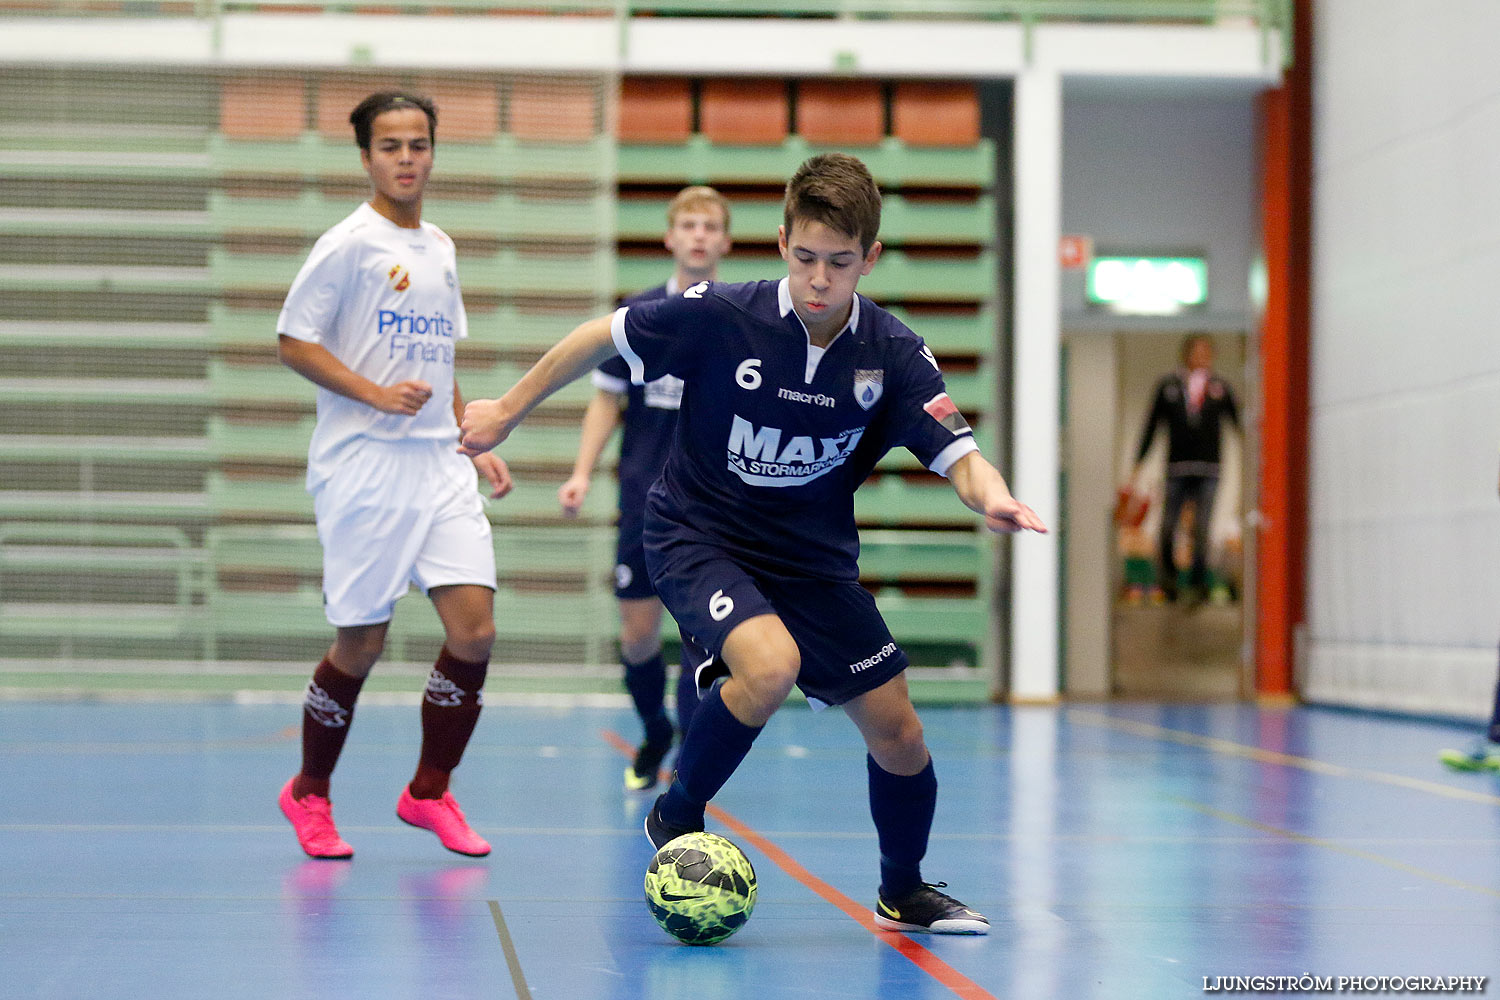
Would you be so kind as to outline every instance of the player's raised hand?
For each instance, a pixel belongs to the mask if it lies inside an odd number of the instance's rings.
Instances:
[[[992,531],[1002,533],[1013,533],[1028,530],[1044,533],[1048,530],[1043,522],[1030,508],[1007,493],[1005,496],[991,499],[985,506],[985,526]]]
[[[507,438],[517,423],[506,418],[499,399],[482,399],[468,402],[460,425],[459,451],[471,457],[490,451]]]
[[[580,476],[572,476],[559,487],[558,496],[563,515],[568,518],[577,517],[589,491],[591,483],[588,477]]]
[[[503,497],[513,489],[514,482],[507,465],[500,457],[490,452],[485,452],[472,457],[473,464],[490,485],[492,490],[489,497],[496,499]]]
[[[372,405],[381,412],[409,416],[415,416],[432,396],[432,386],[423,380],[405,380],[389,386],[380,386]]]

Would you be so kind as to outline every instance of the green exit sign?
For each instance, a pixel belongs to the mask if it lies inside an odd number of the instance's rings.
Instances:
[[[1141,315],[1169,315],[1205,303],[1207,298],[1207,262],[1201,257],[1096,256],[1090,262],[1087,278],[1087,296],[1090,303],[1107,306],[1111,311]]]

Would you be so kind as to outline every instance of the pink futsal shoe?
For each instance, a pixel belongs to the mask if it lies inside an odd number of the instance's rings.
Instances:
[[[293,827],[299,843],[308,856],[317,859],[348,859],[354,855],[353,848],[339,836],[332,817],[330,800],[312,794],[296,800],[292,794],[295,777],[286,783],[279,796],[279,807]]]
[[[444,847],[456,853],[473,857],[483,857],[490,853],[492,846],[471,829],[451,792],[445,792],[440,799],[415,799],[407,788],[403,788],[396,811],[399,818],[410,825],[434,832]]]

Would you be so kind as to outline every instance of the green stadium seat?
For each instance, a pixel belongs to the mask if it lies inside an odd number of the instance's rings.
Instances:
[[[861,279],[859,291],[879,303],[894,302],[979,303],[993,299],[998,283],[997,256],[991,251],[956,257],[932,257],[917,255],[898,249],[886,249],[870,274]],[[778,279],[786,275],[786,263],[774,252],[734,252],[719,265],[719,280],[730,282]],[[628,255],[618,259],[615,288],[621,294],[659,284],[667,270],[660,256]]]
[[[883,472],[913,472],[925,468],[908,449],[899,447],[891,450],[877,462],[877,469]],[[994,442],[990,424],[984,423],[974,427],[974,435],[983,456],[992,461],[995,454]]]
[[[499,451],[508,462],[525,462],[530,464],[555,466],[565,471],[571,470],[578,451],[581,427],[576,423],[552,424],[531,421],[523,424],[500,446]],[[602,472],[612,469],[618,455],[620,433],[614,433],[607,444],[596,468]]]
[[[0,634],[12,638],[44,639],[61,635],[118,636],[123,639],[178,639],[196,635],[201,626],[203,596],[206,590],[206,560],[181,529],[165,526],[53,523],[0,523]]]
[[[602,474],[597,475],[583,507],[576,519],[565,519],[558,504],[557,490],[567,477],[567,473],[560,470],[549,475],[539,473],[517,474],[515,488],[503,498],[488,501],[487,513],[497,532],[502,532],[512,525],[537,526],[576,524],[598,526],[612,523],[616,514],[617,497],[608,477]],[[496,451],[504,457],[506,448],[504,444]]]
[[[137,237],[156,239],[179,238],[183,239],[204,238],[210,235],[209,219],[205,212],[194,210],[89,209],[0,206],[0,237],[91,237],[115,239]]]
[[[303,475],[275,477],[230,476],[220,471],[210,471],[206,478],[204,497],[206,503],[220,520],[235,522],[270,522],[313,523],[313,499],[306,493]]]
[[[9,347],[35,347],[39,342],[69,350],[89,350],[96,349],[156,351],[164,348],[178,351],[205,348],[208,324],[189,322],[101,322],[95,321],[26,319],[22,320],[0,320],[0,344]]]
[[[911,199],[897,193],[888,193],[883,197],[880,239],[884,245],[897,247],[909,244],[977,246],[993,246],[996,226],[994,199],[988,195],[959,200]],[[666,232],[665,211],[668,197],[649,199],[623,198],[618,202],[616,226],[618,238],[642,241],[659,239]],[[733,234],[742,239],[770,240],[783,222],[782,200],[738,197],[731,204]]]
[[[54,434],[0,435],[0,462],[23,462],[31,464],[69,465],[82,463],[179,466],[207,464],[214,458],[207,439],[199,437],[163,437],[128,435],[95,435],[84,437]]]
[[[894,590],[876,594],[876,603],[894,638],[902,644],[933,643],[966,643],[977,650],[987,644],[990,613],[987,603],[977,598],[948,598],[911,596]]]
[[[809,155],[825,151],[794,135],[773,147],[715,145],[699,134],[680,145],[620,144],[617,169],[621,183],[716,184],[758,184],[781,185]],[[993,140],[984,139],[972,146],[941,148],[910,147],[896,139],[888,138],[877,147],[859,151],[882,189],[893,190],[914,186],[974,190],[988,189],[995,181],[995,154]]]
[[[457,182],[468,179],[492,183],[522,182],[583,184],[608,180],[614,141],[605,135],[578,141],[525,140],[506,133],[491,142],[441,143],[437,155],[443,181]],[[367,181],[351,137],[334,139],[310,131],[290,140],[247,140],[230,138],[218,133],[209,136],[204,173],[231,178],[346,180],[361,184]]]
[[[207,427],[207,448],[221,461],[247,463],[305,463],[315,422],[313,416],[303,416],[293,421],[259,422],[231,421],[220,415],[211,415]]]
[[[205,329],[205,339],[211,347],[222,347],[230,345],[258,345],[274,353],[277,339],[276,330],[279,309],[260,309],[232,308],[221,302],[212,302],[208,310],[208,319]]]
[[[90,378],[66,376],[62,377],[30,377],[0,378],[0,398],[6,405],[54,403],[67,403],[85,406],[92,405],[203,406],[211,402],[209,383],[201,379],[178,379]]]
[[[895,529],[865,529],[860,532],[860,577],[865,582],[900,583],[914,581],[931,582],[976,583],[986,571],[991,549],[988,537],[975,518],[975,527],[959,530],[919,531]]]
[[[280,297],[285,295],[305,260],[306,254],[304,248],[293,252],[267,253],[249,253],[232,251],[220,246],[210,248],[208,273],[214,289],[218,291],[260,291]]]
[[[113,296],[152,294],[191,297],[206,297],[217,289],[210,269],[190,266],[164,266],[112,263],[108,264],[11,264],[0,270],[0,292],[105,293]]]
[[[925,473],[911,480],[895,475],[879,475],[862,485],[855,494],[855,521],[862,526],[898,527],[903,526],[945,526],[968,527],[975,523],[977,516],[958,500],[947,480],[930,473]]]
[[[322,553],[315,525],[309,520],[307,523],[262,525],[215,525],[205,533],[204,548],[216,573],[235,572],[280,572],[320,578],[322,569]]]
[[[269,364],[238,364],[215,358],[209,360],[207,386],[210,395],[217,406],[273,405],[284,407],[289,411],[312,412],[316,397],[316,386],[284,366],[276,363],[272,354]]]
[[[316,190],[302,190],[293,197],[261,197],[241,196],[218,190],[209,192],[208,213],[213,232],[221,236],[232,233],[291,234],[312,240],[345,217],[354,209],[356,202],[348,200],[333,203]]]
[[[911,308],[894,304],[887,307],[894,315],[924,339],[934,353],[940,356],[952,355],[989,356],[995,351],[999,322],[996,307],[990,303],[974,309],[946,310],[937,311]]]

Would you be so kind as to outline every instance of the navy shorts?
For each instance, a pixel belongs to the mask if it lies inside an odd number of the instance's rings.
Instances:
[[[706,540],[674,532],[658,534],[647,540],[647,560],[656,590],[691,646],[698,646],[705,655],[718,654],[727,635],[744,620],[764,614],[777,614],[797,644],[802,659],[797,685],[815,708],[841,704],[881,686],[909,666],[907,656],[894,641],[870,593],[857,583],[777,576],[749,567]],[[692,663],[692,649],[684,650],[684,664]]]
[[[639,599],[655,597],[656,591],[652,584],[646,564],[641,513],[638,511],[632,515],[621,514],[617,535],[616,563],[614,570],[615,595],[617,599]]]

